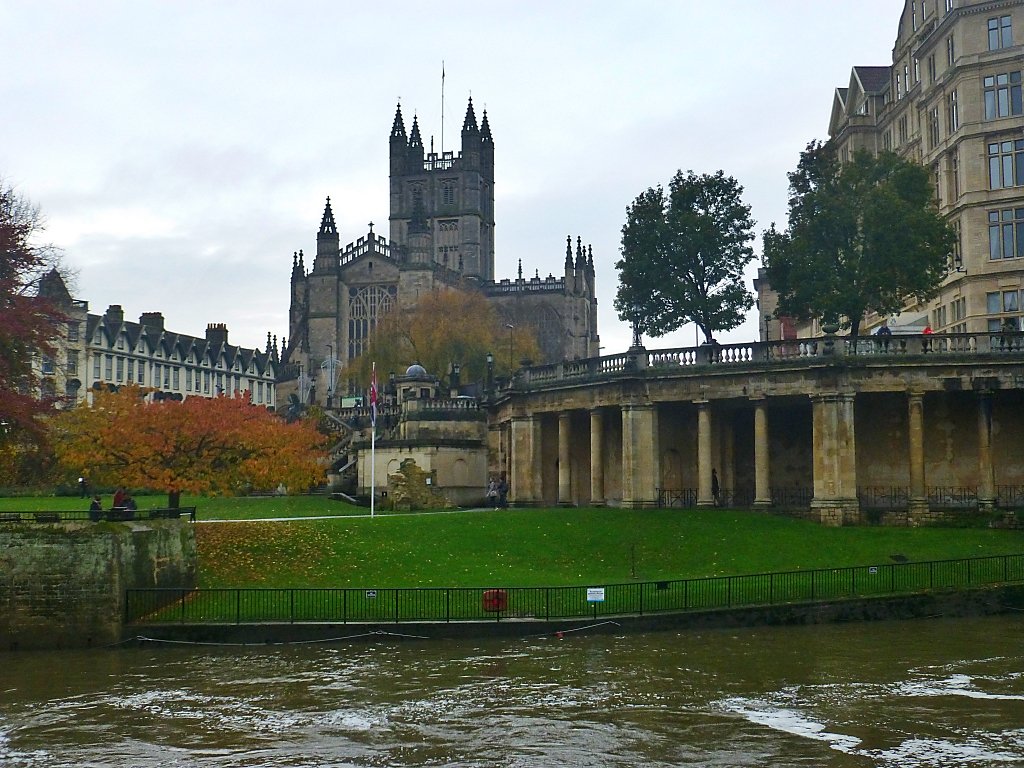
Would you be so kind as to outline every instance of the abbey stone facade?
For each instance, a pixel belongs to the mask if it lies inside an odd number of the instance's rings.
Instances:
[[[461,133],[461,152],[426,152],[416,116],[408,134],[400,105],[397,109],[390,134],[390,217],[387,237],[374,231],[372,223],[366,235],[343,247],[329,197],[326,202],[317,236],[315,256],[310,269],[303,251],[293,254],[288,337],[282,345],[281,392],[294,391],[303,376],[316,403],[327,404],[328,386],[316,378],[330,356],[342,367],[365,351],[377,321],[394,308],[411,308],[424,293],[449,287],[480,291],[492,302],[502,322],[515,328],[530,328],[538,339],[544,363],[580,359],[598,355],[597,306],[593,253],[579,237],[552,260],[559,266],[546,277],[523,277],[521,263],[516,278],[495,278],[495,148],[486,110],[479,124],[470,98]],[[365,383],[339,384],[337,394],[360,393]]]

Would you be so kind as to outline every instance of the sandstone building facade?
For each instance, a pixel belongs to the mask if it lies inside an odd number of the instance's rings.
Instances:
[[[183,399],[190,396],[250,396],[254,404],[274,407],[277,401],[276,382],[277,351],[269,339],[265,350],[249,349],[229,344],[227,327],[223,324],[209,324],[203,338],[173,332],[165,328],[161,312],[143,312],[138,322],[126,321],[121,305],[111,305],[102,316],[88,312],[88,302],[72,298],[58,272],[54,269],[41,280],[40,293],[56,305],[66,318],[60,333],[53,341],[54,355],[39,357],[38,370],[43,394],[55,396],[65,407],[89,401],[92,390],[131,384],[155,389],[158,398]]]
[[[1024,0],[906,0],[898,24],[891,64],[883,66],[853,66],[848,84],[835,90],[829,122],[829,139],[844,160],[858,150],[893,151],[931,168],[937,205],[957,233],[958,243],[950,258],[950,271],[937,298],[905,309],[893,325],[920,328],[928,321],[936,332],[971,333],[999,329],[1008,321],[1021,329],[1024,312],[1024,101],[1022,97],[1024,62]],[[771,305],[766,282],[759,279],[757,288],[762,305]],[[797,328],[799,335],[818,335],[817,323]],[[864,327],[868,331],[881,324],[883,317],[869,316]],[[769,320],[767,329],[779,331]]]

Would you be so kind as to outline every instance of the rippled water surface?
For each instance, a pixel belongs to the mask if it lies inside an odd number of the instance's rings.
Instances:
[[[0,768],[76,766],[614,766],[1024,766],[1024,616],[993,618],[604,636],[585,632],[523,640],[431,642],[386,637],[321,645],[242,647],[148,645],[114,650],[0,655]]]

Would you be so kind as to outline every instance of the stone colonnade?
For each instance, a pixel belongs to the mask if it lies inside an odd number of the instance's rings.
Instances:
[[[886,435],[895,454],[877,459],[903,478],[898,484],[910,488],[907,507],[910,523],[929,519],[926,468],[927,431],[926,392],[914,391],[880,393],[891,398],[889,412],[877,414],[878,404],[848,390],[779,398],[763,395],[717,400],[710,398],[660,402],[627,399],[621,404],[531,411],[522,407],[509,418],[508,461],[511,501],[518,505],[581,504],[639,507],[656,505],[671,470],[666,457],[679,456],[681,476],[695,480],[697,506],[708,507],[717,504],[714,472],[726,472],[729,478],[751,477],[752,505],[760,509],[773,506],[773,473],[783,475],[780,482],[813,488],[812,514],[824,524],[839,525],[860,519],[858,495],[858,406],[865,443],[860,449],[870,455],[872,444]],[[996,493],[993,459],[993,395],[988,391],[958,393],[958,408],[973,401],[977,412],[977,435],[958,435],[958,439],[971,444],[969,462],[957,460],[961,473],[968,472],[976,486],[979,508],[992,508]],[[942,403],[943,392],[932,392],[930,402]],[[948,477],[941,477],[936,484],[957,485]],[[889,418],[896,427],[874,424]],[[545,467],[545,457],[550,457],[556,468]]]

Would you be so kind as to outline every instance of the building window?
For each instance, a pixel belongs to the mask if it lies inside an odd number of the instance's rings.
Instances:
[[[934,83],[937,78],[936,60],[934,54],[930,54],[928,58],[929,83]]]
[[[78,367],[79,353],[76,351],[67,351],[67,374],[70,376],[76,376],[78,373]]]
[[[79,336],[80,324],[77,322],[68,322],[67,340],[70,342],[75,342],[79,341]]]
[[[116,381],[120,383],[124,381],[124,368],[125,358],[118,356],[116,360]]]
[[[135,376],[135,361],[132,359],[128,359],[127,364],[127,379],[130,383],[134,380]]]
[[[113,381],[113,355],[105,355],[105,372],[104,370],[105,376],[104,377],[106,381]]]
[[[953,186],[953,203],[960,199],[960,152],[954,152],[949,157],[949,175],[952,176]],[[958,228],[961,223],[957,222]]]
[[[953,89],[948,96],[947,113],[947,124],[949,136],[953,134],[959,129],[959,119],[957,91]]]
[[[210,394],[211,380],[211,374],[209,371],[205,371],[203,376],[204,380],[204,388],[203,390],[205,394]]]
[[[951,224],[954,234],[953,249],[951,255],[951,266],[953,271],[962,271],[963,267],[963,262],[961,244],[961,225],[958,219]],[[954,316],[954,320],[959,319]]]
[[[956,299],[950,303],[952,318],[955,323],[966,319],[966,297],[961,297]]]
[[[902,145],[906,143],[908,139],[908,117],[905,115],[900,118],[898,124],[899,144]]]
[[[445,205],[454,205],[455,201],[455,182],[451,180],[442,181],[442,203]]]
[[[139,361],[137,373],[137,383],[142,386],[145,382],[145,361]]]
[[[42,355],[41,362],[41,370],[44,375],[54,375],[54,360],[48,355]]]
[[[1012,25],[1011,16],[1007,15],[988,19],[988,47],[989,51],[1004,49],[1012,46]]]
[[[902,81],[901,76],[898,71],[896,74],[896,87],[897,99],[903,99],[903,94]]]
[[[917,12],[917,5],[916,0],[912,0],[911,5],[911,11],[912,31],[916,32],[918,27]]]
[[[179,372],[180,370],[177,366],[173,368],[172,379],[172,388],[176,391],[180,389]]]
[[[913,67],[914,83],[916,84],[920,82],[920,65],[919,60],[916,56],[913,60]]]
[[[186,391],[192,391],[193,372],[191,368],[185,368],[185,387]]]
[[[990,189],[999,189],[1017,186],[1024,186],[1024,139],[989,143],[988,150],[990,185]]]
[[[1021,77],[1021,70],[985,76],[983,80],[984,88],[984,100],[985,120],[991,120],[1004,117],[1021,115],[1024,111],[1024,104],[1022,104]]]
[[[1024,208],[990,211],[988,215],[989,223],[989,235],[990,259],[1004,259],[1018,257],[1024,257]]]
[[[989,317],[987,323],[989,331],[993,332],[1006,330],[1009,325],[1014,330],[1021,330],[1021,319],[1019,315],[1021,304],[1021,298],[1017,290],[999,291],[986,293],[986,306],[987,314],[996,316]]]
[[[349,312],[348,359],[354,359],[363,352],[378,321],[390,310],[394,303],[394,289],[381,286],[368,286],[360,289],[350,289]]]
[[[954,0],[945,0],[945,9],[946,13],[952,12],[954,4]]]
[[[948,66],[950,67],[954,66],[955,60],[955,45],[953,36],[951,34],[946,40],[947,62]]]
[[[100,356],[96,355],[93,360],[93,372],[92,376],[94,380],[100,380],[101,372],[101,363]]]
[[[930,149],[934,149],[938,146],[940,138],[939,121],[939,108],[935,107],[929,111],[929,145]]]

